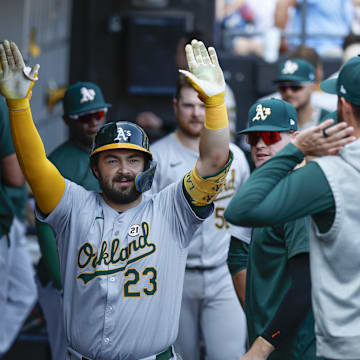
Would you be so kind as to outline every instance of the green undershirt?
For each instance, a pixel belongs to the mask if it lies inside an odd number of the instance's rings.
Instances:
[[[240,188],[231,201],[224,214],[225,219],[233,224],[252,227],[260,227],[271,226],[291,221],[306,216],[310,214],[322,233],[327,232],[332,226],[335,216],[335,201],[329,184],[322,170],[316,162],[310,162],[305,166],[295,171],[292,171],[296,165],[302,162],[304,155],[297,147],[290,143],[271,159],[253,172],[245,184]]]

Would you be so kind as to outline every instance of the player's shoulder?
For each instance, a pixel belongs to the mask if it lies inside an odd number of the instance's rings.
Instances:
[[[153,143],[150,147],[150,151],[153,152],[158,152],[159,150],[163,150],[174,144],[175,140],[174,135],[174,133],[171,133]]]
[[[246,158],[244,153],[242,149],[237,145],[233,143],[231,143],[230,142],[229,147],[233,154],[234,158],[234,160],[238,159],[240,161],[246,161]]]

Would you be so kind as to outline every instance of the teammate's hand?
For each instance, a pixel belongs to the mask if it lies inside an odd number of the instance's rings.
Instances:
[[[29,97],[31,96],[31,89],[37,78],[38,71],[40,66],[37,64],[32,69],[25,66],[21,53],[15,43],[4,39],[4,42],[0,44],[0,92],[5,98],[14,99]]]
[[[266,360],[269,356],[275,349],[273,345],[271,344],[265,339],[260,336],[258,336],[248,351],[241,359],[242,360]]]
[[[203,42],[193,39],[191,44],[186,45],[185,49],[189,70],[190,71],[183,70],[179,70],[179,72],[183,73],[191,83],[194,88],[198,93],[199,97],[204,103],[207,106],[217,106],[224,103],[225,87],[225,83],[223,73],[220,67],[216,53],[214,48],[210,47],[207,50]]]
[[[316,126],[311,127],[303,131],[292,140],[293,144],[299,148],[305,155],[316,156],[332,155],[337,154],[340,149],[345,145],[350,143],[356,140],[356,137],[350,135],[354,132],[354,128],[350,126],[345,122],[341,122],[334,126],[331,126],[335,120],[329,119]]]

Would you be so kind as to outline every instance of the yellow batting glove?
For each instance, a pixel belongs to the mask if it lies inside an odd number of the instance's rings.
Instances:
[[[187,79],[198,93],[199,98],[203,101],[206,107],[215,107],[224,104],[225,92],[225,83],[222,70],[221,70],[216,53],[214,48],[210,47],[207,50],[203,42],[194,39],[190,44],[186,45],[185,49],[188,65],[190,71],[178,70],[185,75]]]
[[[5,40],[0,46],[0,92],[6,99],[22,99],[31,97],[31,89],[37,79],[38,71],[40,67],[38,64],[31,68],[25,66],[21,53],[15,43]]]

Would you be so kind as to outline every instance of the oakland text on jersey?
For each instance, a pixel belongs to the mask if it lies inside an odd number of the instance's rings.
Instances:
[[[85,272],[78,274],[77,279],[82,279],[85,285],[90,281],[99,276],[108,276],[125,270],[127,266],[144,258],[152,254],[156,251],[156,245],[148,242],[149,232],[149,224],[145,222],[141,222],[142,235],[130,242],[125,246],[121,248],[120,245],[121,241],[117,238],[111,240],[109,246],[106,240],[102,241],[99,254],[98,253],[89,242],[83,243],[79,249],[78,254],[78,265],[80,269],[82,269],[91,265],[95,270],[92,272]],[[127,262],[119,267],[107,269],[99,269],[99,267],[113,265],[125,262]]]

